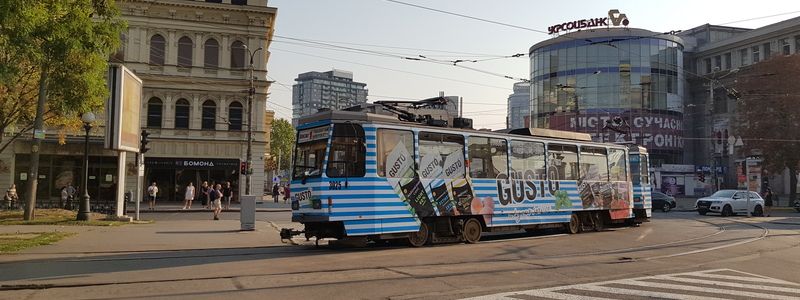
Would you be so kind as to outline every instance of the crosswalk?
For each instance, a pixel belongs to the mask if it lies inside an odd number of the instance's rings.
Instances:
[[[596,300],[619,299],[681,299],[690,300],[765,299],[782,299],[793,300],[800,299],[800,284],[754,274],[728,269],[716,269],[704,271],[650,276],[590,283],[494,294],[465,299],[463,300],[526,299],[553,299]]]

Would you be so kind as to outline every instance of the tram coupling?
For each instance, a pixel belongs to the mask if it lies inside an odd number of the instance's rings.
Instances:
[[[280,237],[282,241],[287,240],[291,240],[292,237],[295,236],[306,233],[304,232],[306,231],[300,231],[289,228],[282,228],[280,231]]]

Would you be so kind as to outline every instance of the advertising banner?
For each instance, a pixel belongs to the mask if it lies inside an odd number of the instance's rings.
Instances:
[[[623,142],[633,140],[649,149],[678,151],[682,151],[684,146],[683,135],[683,117],[679,114],[666,114],[616,109],[599,111],[592,110],[564,113],[559,113],[549,116],[549,129],[584,132],[590,134],[595,141],[612,142]],[[623,133],[616,132],[605,128],[606,124],[615,117],[621,117],[630,127],[630,137]]]

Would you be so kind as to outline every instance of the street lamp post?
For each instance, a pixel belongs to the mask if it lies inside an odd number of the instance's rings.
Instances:
[[[83,123],[83,127],[85,131],[84,167],[84,172],[82,185],[84,193],[82,198],[77,216],[77,221],[88,221],[90,218],[90,197],[88,193],[88,178],[89,158],[88,154],[89,150],[89,134],[95,120],[95,115],[91,112],[87,112],[82,115],[81,119]]]
[[[250,68],[249,81],[250,87],[248,91],[248,105],[247,110],[248,114],[247,125],[248,129],[247,134],[247,151],[246,158],[247,170],[245,178],[245,195],[251,195],[251,181],[252,159],[253,124],[252,119],[253,111],[253,99],[255,94],[254,79],[254,58],[255,54],[264,49],[260,47],[251,53],[250,50],[245,44],[244,47],[248,52],[250,60],[249,61],[249,70]]]

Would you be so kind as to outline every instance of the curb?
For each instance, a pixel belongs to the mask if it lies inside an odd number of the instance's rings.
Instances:
[[[211,210],[201,209],[184,210],[180,209],[161,209],[151,210],[146,209],[140,210],[140,214],[143,213],[211,213]],[[293,211],[289,208],[284,209],[256,209],[256,212],[289,212]],[[222,212],[240,212],[240,209],[230,209],[228,210],[222,210]],[[135,211],[127,211],[127,213],[135,213]]]

